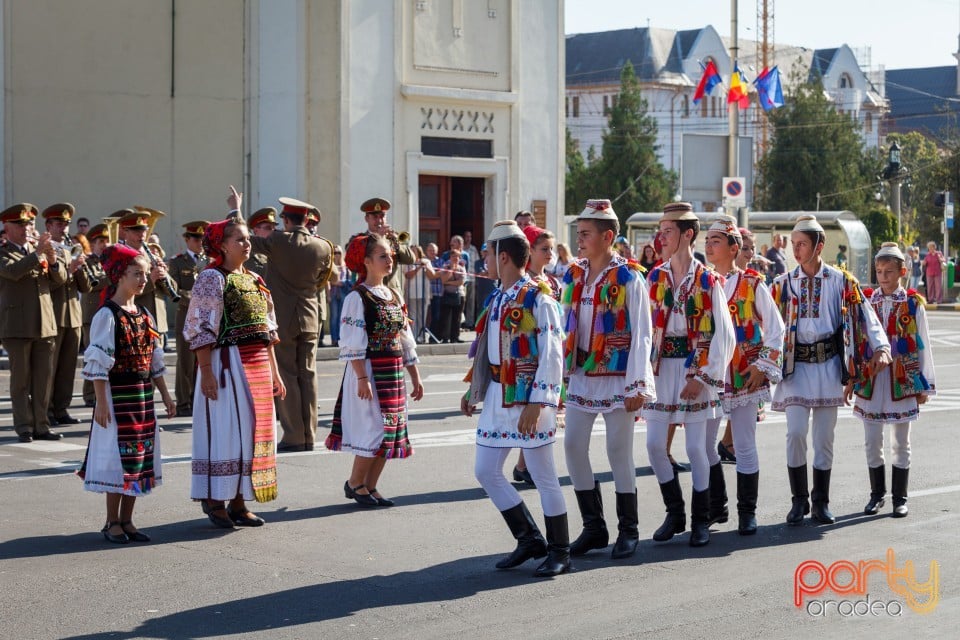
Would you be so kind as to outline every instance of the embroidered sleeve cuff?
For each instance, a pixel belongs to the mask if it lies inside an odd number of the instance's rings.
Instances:
[[[411,349],[403,351],[403,366],[408,367],[419,363],[419,359],[415,349]]]
[[[627,384],[624,390],[624,397],[632,397],[638,395],[648,398],[653,397],[653,395],[647,391],[646,381],[639,379]]]
[[[189,348],[193,351],[204,347],[216,345],[216,338],[214,335],[207,333],[201,333],[189,341]]]
[[[151,370],[151,377],[155,379],[163,376],[166,372],[166,366],[162,366],[157,370]]]
[[[359,349],[341,348],[338,360],[343,361],[362,360],[366,358],[366,349]]]
[[[542,404],[546,406],[557,407],[559,404],[562,385],[544,380],[535,380],[531,388],[530,397],[530,402]]]
[[[88,365],[90,364],[84,366],[81,373],[83,379],[92,381],[95,380],[109,380],[108,371],[94,365]]]
[[[779,365],[767,359],[758,359],[754,364],[759,370],[765,374],[769,382],[773,384],[776,384],[780,382],[782,378],[782,370]]]
[[[705,384],[721,391],[724,387],[724,381],[715,379],[711,377],[701,370],[697,370],[693,377],[698,379]]]

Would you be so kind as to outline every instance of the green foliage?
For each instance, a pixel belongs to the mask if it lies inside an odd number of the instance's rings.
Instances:
[[[958,149],[956,141],[948,139],[946,148],[938,148],[934,142],[917,132],[910,132],[903,135],[892,135],[887,139],[891,144],[896,139],[901,147],[901,161],[908,173],[901,190],[902,217],[904,242],[921,246],[931,239],[942,243],[941,223],[943,219],[943,208],[934,205],[935,193],[949,189],[954,195],[954,201],[958,201],[958,159],[956,153]],[[885,153],[882,162],[886,163]]]
[[[878,202],[864,212],[860,213],[860,219],[866,227],[870,235],[872,246],[871,256],[875,254],[884,242],[897,242],[897,218],[891,211]]]
[[[867,187],[877,171],[869,154],[865,153],[857,122],[846,115],[838,113],[826,95],[820,81],[799,85],[784,107],[770,112],[770,120],[773,127],[772,145],[760,164],[758,209],[767,210],[814,210],[817,206],[817,192],[822,194],[820,208],[824,210],[843,210],[862,211],[868,204],[873,191]]]
[[[592,146],[588,153],[588,163],[582,170],[570,156],[572,144],[568,131],[566,191],[568,213],[578,209],[588,197],[615,199],[614,207],[623,222],[636,211],[657,211],[673,198],[678,182],[676,174],[665,169],[658,159],[656,141],[657,129],[656,120],[648,114],[648,103],[643,97],[632,64],[628,61],[621,70],[621,89],[613,106],[609,111],[608,126],[603,135],[603,142],[600,156],[596,157]]]

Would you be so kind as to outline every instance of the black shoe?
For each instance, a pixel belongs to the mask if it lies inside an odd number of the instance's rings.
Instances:
[[[227,514],[235,525],[245,527],[259,527],[265,525],[265,520],[262,518],[251,513],[249,510],[245,509],[242,511],[235,511],[231,508],[227,506]]]
[[[367,490],[374,498],[377,502],[379,507],[391,507],[395,505],[395,502],[389,498],[373,496],[373,494],[378,493],[378,490],[375,488],[371,488]]]
[[[18,434],[18,441],[21,443],[28,443],[33,442],[33,436],[28,433]]]
[[[380,506],[376,498],[369,493],[363,494],[357,493],[358,490],[364,488],[365,485],[362,484],[356,487],[349,487],[349,481],[345,481],[344,488],[345,498],[354,500],[359,506],[366,507],[375,507]]]
[[[796,467],[788,467],[788,474],[792,497],[792,506],[786,518],[787,524],[793,526],[801,524],[805,515],[810,513],[809,495],[808,486],[807,467],[805,465]]]
[[[885,495],[886,491],[885,482],[885,465],[881,465],[877,467],[868,468],[871,490],[870,498],[863,511],[864,515],[876,515],[885,503]]]
[[[536,486],[528,469],[519,470],[515,465],[513,472],[513,480],[516,482],[521,482],[529,485],[534,487]]]
[[[609,542],[609,534],[604,520],[603,513],[602,497],[599,482],[595,482],[594,489],[582,491],[574,490],[583,523],[583,530],[576,540],[570,545],[570,555],[575,556],[580,556],[594,549],[605,549]]]
[[[127,530],[128,526],[132,528],[132,521],[120,522],[120,524],[128,540],[134,542],[150,542],[151,540],[150,536],[138,530],[132,532]]]
[[[906,517],[908,515],[907,498],[907,494],[909,475],[909,469],[902,469],[893,465],[892,472],[892,480],[891,485],[892,491],[893,517],[898,518]]]
[[[812,519],[820,524],[835,524],[836,520],[828,508],[831,470],[823,470],[813,467],[813,485],[811,493],[811,515]]]
[[[303,446],[303,450],[306,451],[313,451],[315,446],[314,443],[305,443]]]
[[[545,516],[545,524],[547,544],[547,558],[539,565],[534,574],[535,577],[552,577],[566,573],[571,569],[570,560],[569,534],[567,513],[556,516]]]
[[[720,524],[728,522],[729,516],[729,511],[727,505],[728,500],[726,489],[725,479],[722,467],[722,463],[718,463],[710,467],[709,484],[709,492],[710,500],[708,526],[715,524]]]
[[[737,495],[738,529],[739,535],[753,535],[757,533],[756,508],[757,504],[759,472],[745,474],[737,472]]]
[[[120,525],[120,522],[107,522],[101,532],[107,541],[117,544],[126,544],[130,541],[125,533],[119,534],[110,534],[109,529],[114,526]]]
[[[58,417],[54,418],[56,424],[60,425],[73,424],[78,424],[82,421],[73,417],[68,413],[65,413]]]
[[[192,408],[184,407],[182,408],[178,408],[176,412],[176,417],[193,417],[193,412]]]
[[[690,547],[699,547],[707,545],[710,539],[709,523],[710,505],[710,493],[708,489],[703,491],[693,491],[691,501],[691,532],[689,543]]]
[[[686,520],[685,507],[678,477],[675,475],[669,482],[659,484],[667,514],[663,523],[653,534],[653,541],[663,542],[670,540],[673,536],[686,531]]]
[[[201,500],[201,508],[211,522],[218,527],[228,529],[235,529],[234,524],[230,518],[228,512],[228,518],[215,514],[219,511],[225,511],[226,509],[223,503],[219,501]]]
[[[48,431],[42,434],[38,434],[33,436],[33,440],[39,440],[54,441],[59,440],[63,438],[62,434],[52,431]]]
[[[736,463],[736,458],[735,454],[730,451],[723,442],[718,442],[717,446],[717,450],[722,462]]]
[[[524,503],[520,502],[516,507],[500,512],[517,542],[517,546],[511,554],[496,563],[496,569],[509,569],[517,566],[532,558],[537,559],[547,555],[547,544],[532,518]]]
[[[639,541],[637,495],[635,491],[631,493],[615,493],[618,522],[618,536],[610,556],[614,559],[625,559],[635,554]]]
[[[304,445],[302,444],[294,444],[286,443],[281,441],[277,446],[277,453],[296,452],[300,452],[305,450]]]

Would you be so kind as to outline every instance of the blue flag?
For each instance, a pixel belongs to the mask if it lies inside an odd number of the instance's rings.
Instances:
[[[760,104],[765,111],[767,111],[784,105],[783,95],[779,68],[775,66],[770,69],[764,69],[761,73],[754,81],[758,94]]]

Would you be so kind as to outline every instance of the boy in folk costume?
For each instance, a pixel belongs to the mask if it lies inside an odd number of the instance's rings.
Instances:
[[[647,448],[650,461],[658,481],[667,513],[665,520],[652,536],[655,541],[666,541],[685,530],[686,516],[679,479],[669,460],[666,445],[669,425],[684,424],[686,450],[692,469],[691,527],[690,546],[703,546],[709,542],[710,509],[709,496],[710,475],[706,435],[707,421],[722,416],[720,394],[735,344],[734,331],[721,278],[693,256],[693,248],[699,228],[699,222],[689,203],[676,202],[666,205],[659,227],[665,261],[648,275],[653,321],[652,356],[657,400],[644,403],[643,416],[647,423]]]
[[[736,261],[743,243],[743,237],[732,216],[723,216],[714,222],[707,233],[705,245],[706,258],[725,279],[723,286],[736,337],[736,345],[727,373],[722,400],[724,411],[731,421],[734,446],[736,452],[738,531],[741,535],[753,535],[757,532],[756,511],[758,491],[759,467],[756,444],[757,409],[760,403],[770,401],[770,384],[780,382],[784,324],[762,275],[755,270],[739,268]],[[716,447],[716,439],[721,417],[707,421],[706,452],[710,467],[710,524],[726,521],[728,517],[725,484],[720,456]]]
[[[525,272],[530,247],[523,233],[513,220],[495,224],[488,241],[487,268],[499,278],[500,286],[488,297],[476,326],[476,338],[469,352],[474,361],[466,380],[471,386],[461,402],[462,413],[470,417],[481,400],[484,406],[478,423],[475,476],[501,513],[517,542],[516,550],[495,565],[500,569],[514,568],[529,559],[547,556],[534,573],[538,577],[551,577],[569,571],[569,538],[566,508],[553,459],[553,445],[556,434],[556,412],[562,392],[562,335],[560,309],[546,285],[534,283]],[[525,451],[526,464],[540,495],[546,523],[546,542],[521,497],[503,474],[504,461],[513,447]]]
[[[774,392],[773,410],[785,412],[787,421],[787,465],[793,505],[787,517],[787,524],[798,525],[811,510],[808,498],[812,498],[812,519],[821,524],[832,524],[836,521],[828,507],[834,436],[838,407],[844,402],[843,387],[849,376],[855,378],[869,352],[869,371],[877,373],[890,364],[890,345],[871,305],[864,303],[863,294],[856,279],[851,275],[827,264],[821,259],[825,236],[823,228],[813,216],[800,216],[790,237],[794,256],[799,266],[777,277],[773,286],[773,295],[785,324],[783,379]],[[812,425],[813,455],[813,494],[808,493],[807,472],[807,433]]]
[[[884,504],[885,489],[885,470],[883,450],[883,423],[892,423],[892,448],[893,458],[892,479],[893,517],[904,517],[909,513],[906,505],[910,455],[910,423],[919,416],[919,404],[924,404],[929,396],[935,394],[934,365],[930,345],[923,298],[913,289],[905,290],[900,283],[901,278],[906,276],[905,257],[895,242],[883,243],[875,259],[876,276],[879,286],[875,291],[864,290],[864,295],[878,317],[889,341],[893,359],[892,366],[874,374],[865,367],[860,378],[848,381],[845,393],[847,404],[855,393],[854,414],[863,419],[865,431],[865,447],[871,487],[870,499],[864,509],[864,515],[875,515]]]
[[[608,546],[609,537],[603,514],[601,493],[588,458],[592,428],[598,414],[602,414],[606,427],[606,449],[614,479],[619,533],[611,555],[614,559],[627,558],[635,553],[639,539],[633,444],[635,415],[644,401],[652,399],[655,394],[649,360],[650,348],[650,321],[646,287],[639,264],[614,253],[613,244],[619,232],[618,219],[609,200],[589,200],[577,221],[578,244],[583,256],[572,262],[564,277],[562,301],[565,311],[565,370],[570,376],[566,396],[566,429],[564,443],[567,465],[583,521],[583,532],[571,546],[571,555],[578,555]]]

